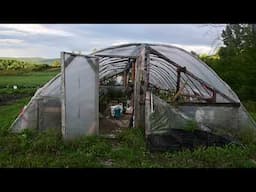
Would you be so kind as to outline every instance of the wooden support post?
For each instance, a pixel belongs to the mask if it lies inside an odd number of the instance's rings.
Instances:
[[[135,123],[135,127],[143,128],[144,130],[145,126],[145,106],[146,88],[147,84],[146,86],[147,79],[145,67],[145,47],[143,47],[140,54],[136,60],[135,73],[134,93],[135,107],[134,105]]]
[[[143,52],[142,50],[142,55],[141,66],[140,71],[141,69],[141,76],[140,93],[140,128],[145,129],[145,104],[146,96],[147,82],[146,84],[147,80],[147,71],[145,69],[145,60],[146,62],[145,53],[145,47]]]
[[[183,87],[179,88],[178,93],[177,91],[174,97],[173,96],[172,102],[174,102],[180,95],[184,89],[186,85],[188,80],[184,83],[185,84],[181,86]]]
[[[146,136],[150,134],[150,117],[149,119],[151,112],[151,95],[150,91],[146,91],[145,100],[145,134]]]
[[[127,72],[125,70],[123,76],[124,87],[127,88]]]
[[[216,100],[216,92],[217,91],[213,90],[213,101],[215,104]]]
[[[149,51],[146,46],[146,50],[144,51],[146,51],[145,56],[145,65],[146,75],[145,73],[146,79],[145,77],[146,88],[148,91],[149,87],[149,79],[150,73],[149,75],[150,71],[150,56]]]
[[[149,51],[146,46],[145,49],[145,58],[144,69],[145,81],[144,90],[145,94],[144,96],[145,100],[144,109],[144,115],[143,113],[144,118],[143,121],[144,119],[145,136],[149,135],[150,133],[151,128],[150,127],[150,115],[153,110],[152,92],[150,91],[153,91],[149,88],[149,84],[150,60],[150,56]]]
[[[135,62],[133,62],[132,65],[132,81],[134,84],[135,78]]]
[[[141,57],[139,56],[136,60],[134,70],[135,68],[134,73],[135,73],[134,78],[134,114],[135,118],[134,121],[135,121],[134,123],[135,127],[139,127],[140,125],[140,82],[141,84],[140,79],[140,72],[139,67],[141,64]]]
[[[186,71],[186,67],[178,67],[177,70],[177,79],[176,90],[176,94],[180,89],[180,84],[181,72],[185,73]]]
[[[180,80],[181,72],[178,67],[177,72],[177,77],[176,88],[176,92],[177,94],[180,89]]]
[[[177,70],[177,80],[176,84],[177,82],[176,87],[176,94],[177,98],[176,96],[175,100],[178,99],[179,94],[178,93],[180,90],[180,86],[181,72],[186,72],[186,67],[178,67]]]

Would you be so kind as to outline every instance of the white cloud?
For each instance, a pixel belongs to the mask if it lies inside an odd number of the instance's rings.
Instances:
[[[0,35],[6,35],[10,36],[14,35],[15,36],[20,35],[24,35],[22,36],[27,35],[25,33],[17,31],[11,30],[5,30],[1,29],[1,23],[0,25]]]
[[[18,39],[0,39],[0,45],[5,45],[16,44],[20,44],[24,42],[24,40]]]
[[[62,51],[66,49],[59,48],[50,46],[40,45],[41,44],[34,45],[27,43],[25,43],[21,45],[23,46],[12,46],[6,47],[0,46],[0,57],[38,57],[53,58],[60,57],[61,50]]]
[[[185,50],[191,52],[189,51],[193,51],[199,54],[203,54],[204,53],[208,54],[212,52],[212,48],[210,46],[200,45],[187,45],[175,44],[171,44],[174,46],[179,47]]]
[[[200,54],[203,53],[211,53],[220,41],[213,41],[221,33],[221,29],[207,26],[203,27],[199,25],[145,25],[120,25],[112,24],[107,25],[97,24],[95,25],[79,24],[68,25],[56,24],[0,24],[0,51],[0,55],[8,54],[9,56],[13,55],[27,55],[35,56],[40,55],[48,57],[50,56],[57,57],[61,51],[69,51],[78,50],[83,52],[86,54],[91,53],[94,48],[98,50],[108,47],[128,43],[157,43],[170,44],[184,49],[188,51],[193,51]],[[7,53],[4,48],[9,49]]]
[[[47,28],[47,27],[40,24],[0,24],[0,31],[1,29],[2,28],[7,29],[9,30],[3,30],[2,33],[4,33],[4,32],[8,35],[10,30],[13,30],[19,33],[27,34],[44,35],[48,35],[65,36],[71,36],[74,34],[61,30],[53,29]]]
[[[129,41],[123,40],[121,41],[117,41],[111,44],[114,46],[125,44],[131,43]]]

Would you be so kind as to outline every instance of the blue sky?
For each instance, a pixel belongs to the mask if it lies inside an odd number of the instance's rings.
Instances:
[[[193,50],[198,53],[213,53],[216,47],[221,46],[220,35],[225,26],[226,25],[188,24],[0,24],[0,57],[59,57],[61,51],[80,51],[85,54],[89,53],[94,49],[99,49],[124,43],[138,43],[136,42],[160,43],[171,44],[182,48],[189,51]]]

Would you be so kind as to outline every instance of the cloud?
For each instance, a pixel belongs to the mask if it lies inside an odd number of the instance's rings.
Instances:
[[[20,33],[24,34],[37,35],[47,35],[64,36],[73,36],[73,34],[72,33],[61,30],[47,28],[47,27],[40,24],[0,24],[0,29],[1,30],[1,28],[6,29],[8,30],[2,30],[2,32],[0,31],[2,34],[5,33],[8,35],[10,34],[10,30],[11,30],[15,31],[11,33],[21,34]]]
[[[18,39],[0,39],[0,44],[1,46],[5,45],[16,44],[20,44],[24,42],[24,40]]]
[[[11,30],[7,30],[2,28],[1,30],[1,23],[0,25],[0,35],[5,36],[22,36],[27,35],[25,33],[17,31]]]
[[[20,55],[25,54],[26,56],[59,57],[60,51],[81,51],[85,54],[90,54],[95,47],[97,50],[116,45],[128,43],[158,43],[169,44],[180,47],[188,51],[194,51],[198,53],[208,53],[214,50],[215,46],[220,42],[215,43],[215,39],[219,36],[224,26],[216,27],[212,25],[206,26],[195,24],[89,24],[10,24],[0,24],[0,39],[18,39],[13,41],[3,40],[0,43],[1,55],[8,54],[4,56]],[[3,51],[7,49],[10,51]]]
[[[1,48],[0,46],[0,57],[37,57],[54,58],[59,58],[60,56],[60,50],[48,47],[43,47],[44,46],[40,47],[31,47],[33,48],[27,47],[26,49],[22,48]]]
[[[130,43],[130,41],[124,40],[120,41],[117,41],[112,43],[111,45],[115,46],[119,45],[126,44]]]
[[[132,40],[132,42],[143,42],[148,40],[158,42],[164,42],[169,43],[193,45],[193,44],[208,45],[212,42],[216,34],[215,31],[219,34],[220,29],[209,26],[202,27],[197,24],[97,24],[93,25],[85,25],[79,26],[78,32],[82,35],[83,31],[87,31],[87,37],[96,36],[100,38],[111,39],[117,39]]]
[[[213,49],[209,46],[201,45],[188,45],[176,44],[172,44],[172,45],[183,49],[189,52],[192,51],[193,51],[199,54],[208,53],[206,54],[211,54],[212,50]]]

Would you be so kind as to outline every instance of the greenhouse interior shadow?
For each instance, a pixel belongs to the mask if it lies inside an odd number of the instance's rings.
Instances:
[[[114,75],[106,80],[101,80],[99,90],[99,134],[108,137],[114,137],[124,129],[127,129],[133,127],[133,107],[131,103],[133,102],[133,89],[131,81],[128,80],[129,76],[118,75]],[[128,85],[127,82],[131,82]]]

